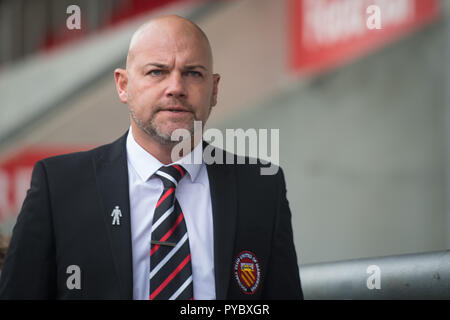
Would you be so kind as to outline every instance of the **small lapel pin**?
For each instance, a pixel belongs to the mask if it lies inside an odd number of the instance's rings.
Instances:
[[[122,217],[122,214],[120,208],[119,210],[119,206],[115,206],[114,210],[112,212],[111,216],[113,217],[112,224],[113,225],[120,225],[120,217]]]

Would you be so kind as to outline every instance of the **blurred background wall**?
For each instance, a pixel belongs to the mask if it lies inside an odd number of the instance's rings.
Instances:
[[[120,103],[115,90],[113,74],[114,67],[123,67],[129,40],[133,31],[144,21],[159,14],[174,13],[192,19],[204,29],[213,47],[215,72],[221,73],[218,103],[207,124],[208,128],[279,129],[279,163],[284,170],[292,215],[295,241],[300,264],[443,250],[450,248],[450,213],[448,192],[449,126],[448,76],[450,71],[448,12],[447,3],[424,0],[395,0],[390,6],[381,0],[301,0],[169,1],[23,1],[0,0],[0,230],[7,234],[11,231],[29,182],[30,169],[37,159],[59,153],[85,149],[113,141],[127,130],[129,124],[127,106]],[[370,17],[365,10],[371,4],[379,5],[382,28],[378,30],[360,30],[361,20],[356,20],[355,9],[364,17]],[[66,29],[67,7],[73,4],[80,6],[82,26],[80,30]]]

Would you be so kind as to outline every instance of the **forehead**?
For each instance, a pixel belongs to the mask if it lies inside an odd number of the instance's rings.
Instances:
[[[211,52],[207,41],[200,31],[189,25],[175,24],[159,23],[148,26],[139,33],[130,47],[130,51],[137,66],[142,66],[149,62],[156,62],[170,64],[174,62],[183,64],[200,63],[209,68],[211,67]]]

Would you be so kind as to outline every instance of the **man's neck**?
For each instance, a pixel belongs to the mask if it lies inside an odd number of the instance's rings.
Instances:
[[[172,151],[175,145],[179,144],[181,142],[174,141],[173,143],[163,144],[160,143],[136,126],[132,126],[132,132],[134,140],[145,150],[162,163],[166,165],[174,162],[180,159],[188,154],[193,150],[196,145],[193,138],[191,139],[189,147],[180,150],[190,150],[184,154],[181,153],[172,157]]]

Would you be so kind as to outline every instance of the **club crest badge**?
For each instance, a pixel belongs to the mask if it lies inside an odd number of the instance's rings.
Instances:
[[[246,294],[250,295],[255,293],[259,286],[261,279],[261,271],[259,262],[253,252],[247,251],[241,251],[238,255],[235,261],[234,266],[234,275],[240,289]]]

